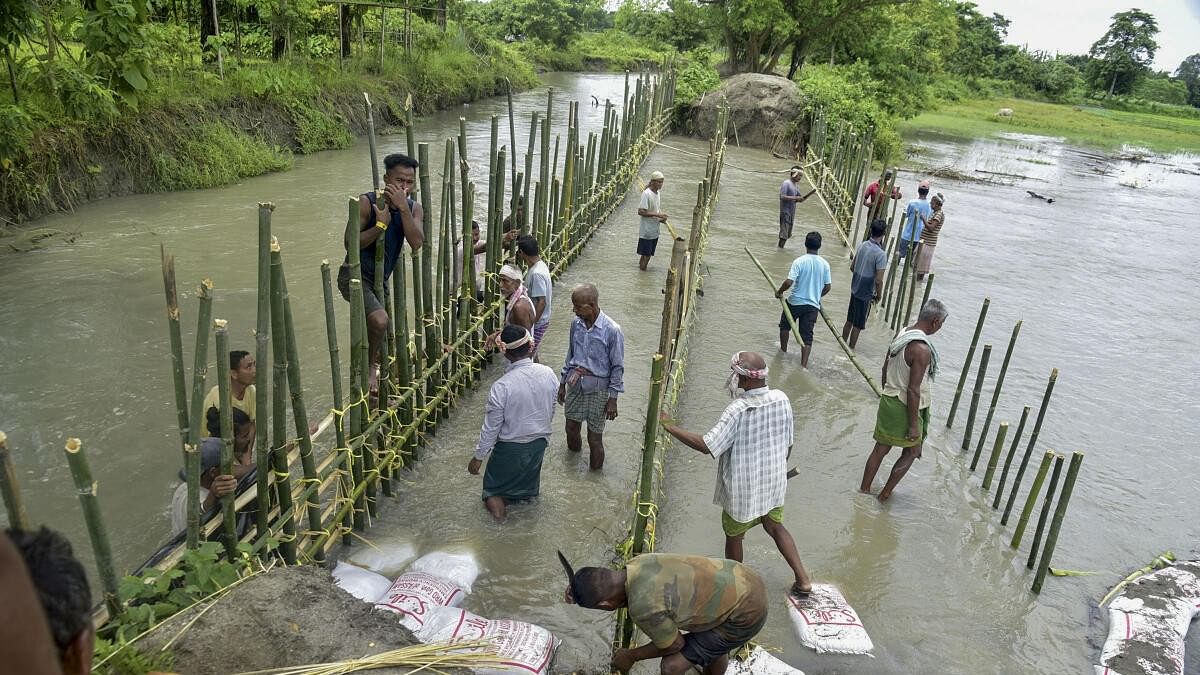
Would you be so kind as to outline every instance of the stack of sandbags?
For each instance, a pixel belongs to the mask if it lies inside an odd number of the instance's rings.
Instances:
[[[376,608],[400,614],[400,623],[417,635],[419,640],[430,611],[437,607],[457,607],[461,605],[479,574],[478,564],[470,554],[434,552],[417,559],[408,571],[396,578],[376,603]]]
[[[828,584],[814,584],[808,597],[799,599],[789,594],[789,613],[800,642],[819,653],[868,654],[873,648],[873,644],[858,615],[835,586]]]
[[[1141,577],[1129,585],[1109,606],[1109,633],[1103,647],[1099,665],[1094,668],[1097,675],[1182,675],[1184,668],[1184,644],[1190,624],[1200,610],[1200,561],[1181,561],[1158,571]]]

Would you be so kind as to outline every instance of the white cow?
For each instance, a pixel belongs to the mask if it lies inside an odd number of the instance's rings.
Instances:
[[[1011,118],[1013,115],[1013,110],[1010,108],[1000,108],[996,114],[998,116]]]

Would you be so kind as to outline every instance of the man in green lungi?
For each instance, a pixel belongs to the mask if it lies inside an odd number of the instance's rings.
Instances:
[[[894,446],[902,447],[902,454],[893,467],[884,487],[878,495],[879,501],[886,501],[916,459],[920,458],[922,447],[928,431],[931,400],[930,383],[938,372],[938,352],[928,338],[940,329],[948,314],[945,304],[932,298],[921,309],[917,322],[900,333],[889,346],[884,362],[882,376],[883,391],[879,402],[874,437],[876,443],[865,465],[860,491],[869,495],[876,474],[884,458]]]
[[[532,362],[533,336],[524,326],[508,324],[496,339],[496,345],[508,361],[507,370],[490,388],[478,444],[467,471],[478,476],[483,460],[491,455],[484,474],[482,498],[487,509],[497,521],[504,521],[507,503],[528,500],[539,495],[542,460],[551,431],[559,380],[552,368]]]

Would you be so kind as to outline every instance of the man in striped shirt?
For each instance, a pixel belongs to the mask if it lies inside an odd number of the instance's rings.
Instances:
[[[762,356],[754,352],[739,352],[733,356],[727,386],[734,399],[711,430],[702,436],[670,424],[664,413],[662,420],[663,429],[686,445],[700,452],[717,457],[719,461],[714,503],[722,507],[722,524],[725,535],[725,557],[740,562],[743,558],[743,540],[745,533],[761,523],[796,576],[790,593],[802,597],[811,592],[812,584],[804,568],[792,537],[782,523],[788,476],[786,463],[793,442],[793,414],[790,401],[784,392],[767,388],[768,369]]]

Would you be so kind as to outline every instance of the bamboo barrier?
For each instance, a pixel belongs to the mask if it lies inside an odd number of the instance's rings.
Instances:
[[[0,430],[0,495],[3,499],[7,515],[9,527],[28,531],[31,525],[21,497],[19,483],[16,477],[10,450],[7,443],[7,435]]]
[[[972,430],[984,381],[991,352],[992,344],[985,344],[981,358],[978,372],[972,393],[972,398],[968,413],[966,428],[961,448],[964,452],[968,450],[972,434]]]
[[[839,123],[833,142],[829,142],[827,124],[822,110],[811,113],[809,142],[798,157],[804,177],[816,191],[816,195],[832,221],[843,244],[848,246],[858,237],[850,232],[854,226],[858,200],[873,151],[873,131],[858,134],[849,124]]]
[[[255,395],[256,415],[263,415],[269,406],[270,386],[266,366],[269,358],[270,330],[270,275],[271,218],[274,206],[271,202],[258,203],[258,227],[257,272],[258,285],[255,342],[255,352],[256,364],[260,365],[256,372]],[[269,442],[264,425],[260,427],[256,418],[256,427],[261,428],[256,433],[255,461],[256,465],[256,532],[268,532],[268,513],[270,506]]]
[[[980,433],[980,437],[970,469],[974,471],[988,433],[1003,386],[1018,335],[1023,321],[1018,321],[1014,326],[1010,339],[997,379],[989,407]]]
[[[1036,594],[1040,593],[1045,577],[1050,568],[1058,537],[1083,459],[1083,454],[1079,452],[1074,452],[1057,503],[1049,532],[1047,536],[1041,558],[1031,590]]]
[[[1026,568],[1033,569],[1037,556],[1041,539],[1054,499],[1054,495],[1064,462],[1064,456],[1055,454],[1054,464],[1049,485],[1046,492],[1042,507],[1031,544],[1030,552],[1026,564]]]
[[[203,403],[207,370],[207,354],[209,338],[211,333],[212,293],[213,283],[206,277],[198,287],[197,295],[199,302],[198,324],[194,350],[191,408],[189,413],[188,438],[184,448],[186,462],[185,469],[187,480],[187,547],[194,550],[199,544],[200,499],[199,494],[200,455],[199,450],[204,418]]]
[[[287,364],[286,333],[283,298],[284,290],[282,264],[278,242],[273,240],[270,247],[271,267],[271,318],[272,364],[271,461],[274,472],[274,480],[276,499],[281,509],[286,511],[291,508],[293,497],[290,484],[290,473],[287,461],[288,438],[286,428]],[[283,521],[282,528],[284,535],[279,542],[279,549],[286,563],[290,565],[296,563],[296,534],[294,518],[289,517]]]
[[[1009,547],[1018,548],[1022,539],[1039,492],[1055,456],[1054,451],[1047,451],[1044,455],[1036,475],[1032,483],[1012,538]]]
[[[985,492],[989,490],[998,464],[999,457],[1003,449],[1004,444],[1008,429],[1008,422],[1001,422],[998,427],[992,451],[989,458],[982,484],[982,488]]]
[[[164,245],[160,244],[160,252],[165,295],[166,296],[168,332],[176,408],[181,448],[186,462],[186,447],[189,436],[189,415],[186,378],[184,366],[179,306],[174,265],[174,257],[167,254]]]
[[[947,419],[946,424],[947,429],[952,426],[963,390],[976,349],[977,344],[981,333],[990,303],[990,298],[985,297],[983,303],[969,349],[963,366],[961,370],[955,393]]]
[[[1058,374],[1057,367],[1051,372],[1031,437],[1023,456],[1013,483],[1012,490],[1009,495],[1001,521],[1001,525],[1006,525],[1015,502],[1018,490],[1035,446],[1040,430]]]
[[[218,392],[221,449],[220,454],[220,474],[225,475],[233,475],[233,442],[232,404],[230,394],[230,383],[229,344],[227,322],[221,319],[214,319],[215,344],[217,352]],[[227,556],[232,559],[237,555],[237,547],[236,516],[233,503],[234,494],[229,494],[221,497],[221,508],[223,524],[223,542]]]
[[[992,506],[993,510],[998,509],[1000,502],[1003,497],[1005,487],[1009,473],[1010,467],[1021,439],[1031,408],[1025,405],[1016,431],[1013,437],[1009,451],[1006,457],[996,491]]]

